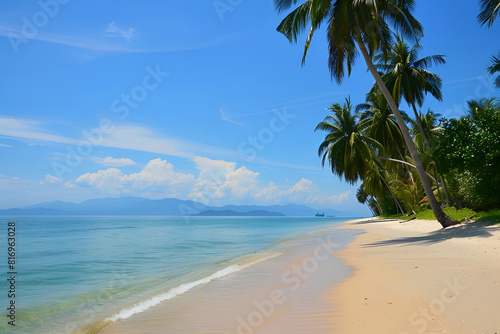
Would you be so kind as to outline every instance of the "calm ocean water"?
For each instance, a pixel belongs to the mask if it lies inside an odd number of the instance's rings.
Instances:
[[[343,218],[245,217],[197,217],[183,218],[156,216],[33,216],[16,218],[16,272],[16,328],[7,324],[8,318],[4,316],[0,324],[0,333],[52,333],[69,334],[85,325],[128,317],[159,302],[167,300],[187,291],[193,287],[230,274],[243,268],[252,261],[270,256],[288,241],[311,232],[337,225],[348,219]],[[0,305],[5,315],[9,300],[7,296],[8,282],[2,278],[0,285]],[[3,229],[0,245],[6,254],[7,222],[13,217],[1,217]],[[4,278],[7,271],[7,254],[0,259],[0,277]]]

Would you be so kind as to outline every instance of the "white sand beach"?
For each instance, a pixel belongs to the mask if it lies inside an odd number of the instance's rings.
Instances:
[[[487,226],[482,223],[472,223],[444,229],[435,221],[416,220],[403,223],[374,219],[352,221],[345,224],[341,228],[362,229],[367,233],[358,236],[355,242],[336,254],[354,269],[352,275],[330,291],[331,296],[336,299],[339,315],[336,319],[340,325],[339,333],[345,334],[366,332],[375,333],[495,333],[500,332],[500,321],[498,315],[500,303],[500,226]]]

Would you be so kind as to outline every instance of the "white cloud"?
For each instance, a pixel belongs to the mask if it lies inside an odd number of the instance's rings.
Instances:
[[[337,195],[326,195],[318,186],[308,179],[302,178],[301,180],[291,187],[287,189],[282,187],[278,187],[272,182],[266,187],[261,189],[254,197],[258,200],[273,204],[284,204],[288,203],[314,205],[324,205],[328,207],[336,206],[349,199],[350,191]]]
[[[98,146],[133,150],[161,154],[192,159],[196,156],[195,152],[211,154],[216,154],[234,157],[240,155],[235,151],[180,139],[166,137],[161,133],[150,128],[138,125],[115,125],[113,131],[105,136],[100,129],[87,129],[86,132],[104,136]],[[0,116],[0,135],[25,141],[35,144],[53,143],[58,144],[66,144],[75,146],[82,142],[89,143],[88,139],[81,133],[81,139],[75,139],[54,134],[46,128],[48,124],[37,120],[25,119],[20,119],[8,116]]]
[[[12,148],[12,146],[5,144],[0,143],[0,147]]]
[[[104,38],[72,35],[51,34],[46,32],[36,34],[27,38],[20,29],[0,25],[0,36],[10,37],[15,41],[23,39],[43,41],[49,43],[63,45],[80,49],[100,52],[121,53],[165,53],[189,51],[213,47],[232,41],[241,37],[242,33],[233,33],[208,40],[190,41],[167,45],[159,45],[154,48],[142,49],[130,48],[124,47],[118,44],[112,44]]]
[[[166,137],[154,130],[141,126],[128,125],[126,126],[116,126],[114,130],[102,140],[101,146],[134,150],[187,158],[193,158],[195,155],[191,152],[196,146],[181,140]]]
[[[74,183],[83,186],[89,186],[101,193],[115,195],[132,195],[143,196],[153,198],[176,197],[185,197],[187,190],[191,187],[194,182],[194,176],[190,174],[185,174],[174,171],[174,166],[166,161],[159,159],[154,159],[149,162],[141,172],[126,175],[116,168],[111,168],[93,173],[87,173],[77,178]]]
[[[328,207],[337,206],[349,198],[349,192],[337,195],[325,194],[318,186],[308,179],[303,178],[291,187],[279,186],[271,182],[266,186],[261,186],[260,173],[250,170],[245,166],[238,167],[236,163],[222,160],[214,160],[204,157],[196,156],[193,160],[199,175],[186,174],[174,171],[174,166],[166,161],[158,158],[150,161],[139,173],[124,174],[119,168],[112,168],[100,170],[95,173],[87,173],[80,176],[74,182],[66,182],[66,187],[71,187],[75,185],[88,187],[101,194],[117,196],[124,195],[144,196],[150,198],[157,198],[174,197],[182,199],[190,199],[208,205],[243,204],[253,204],[268,205],[293,203]]]
[[[18,119],[6,116],[0,116],[0,135],[10,137],[24,139],[30,141],[45,141],[66,144],[75,144],[78,142],[74,139],[52,134],[43,127],[47,124],[43,122],[34,120]]]
[[[266,187],[262,186],[259,179],[260,173],[254,172],[244,166],[237,168],[235,163],[219,160],[213,160],[202,157],[195,157],[196,168],[200,171],[194,187],[188,197],[193,200],[212,205],[237,204],[258,204],[265,205],[295,203],[300,204],[333,206],[338,205],[349,198],[349,192],[338,195],[332,195],[326,194],[316,185],[310,180],[303,178],[291,187],[278,186],[271,181]]]
[[[197,180],[188,197],[193,200],[208,204],[219,204],[230,200],[237,201],[247,197],[258,190],[258,182],[259,173],[253,172],[249,170],[244,166],[237,168],[235,163],[221,160],[213,160],[203,157],[198,157],[193,158],[196,164],[196,168],[200,171]]]
[[[58,177],[52,176],[48,174],[47,176],[46,174],[45,180],[40,182],[39,184],[41,185],[46,184],[51,184],[60,183],[62,182]]]
[[[100,129],[86,129],[86,133],[97,134],[104,136],[98,146],[146,152],[193,159],[198,155],[216,156],[239,161],[247,161],[248,157],[232,149],[228,149],[183,139],[168,137],[153,129],[140,125],[113,125],[114,129],[111,133],[104,135]],[[80,139],[71,138],[58,135],[47,129],[47,123],[36,120],[26,119],[19,119],[9,116],[0,116],[0,135],[17,139],[23,142],[27,142],[31,145],[44,145],[50,143],[71,145],[73,149],[80,143],[90,143],[84,134],[80,132]],[[321,171],[320,167],[298,165],[264,159],[257,157],[252,161],[259,164],[310,171]],[[121,167],[120,164],[107,166]]]
[[[105,31],[106,35],[106,36],[117,37],[121,37],[130,42],[132,38],[136,36],[137,34],[137,30],[131,27],[127,29],[122,29],[117,27],[114,21],[110,23],[109,23]]]
[[[265,187],[259,190],[259,192],[254,196],[259,200],[268,203],[279,203],[280,201],[280,192],[278,186],[277,186],[272,182],[270,182],[267,187]]]
[[[301,180],[291,187],[287,189],[277,186],[272,182],[266,187],[262,189],[256,194],[256,198],[275,204],[292,203],[299,204],[314,203],[313,199],[319,194],[320,189],[310,180],[303,178]]]
[[[95,158],[94,161],[100,164],[107,166],[119,167],[123,166],[134,165],[137,163],[132,160],[128,158],[114,158],[110,156],[109,156],[105,158]]]
[[[316,201],[320,204],[323,204],[328,206],[332,206],[341,204],[345,201],[348,200],[351,193],[350,189],[348,192],[342,193],[338,195],[324,196],[320,198]]]
[[[61,181],[60,179],[54,176],[48,175],[46,175],[45,182],[50,183],[60,183]]]

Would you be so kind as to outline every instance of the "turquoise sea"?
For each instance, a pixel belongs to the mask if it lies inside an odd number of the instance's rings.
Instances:
[[[187,291],[191,288],[231,274],[258,259],[263,259],[284,247],[288,242],[314,231],[332,227],[352,218],[283,217],[188,217],[142,216],[25,216],[21,217],[0,217],[2,229],[0,243],[4,259],[0,259],[0,305],[7,316],[10,298],[6,297],[10,286],[7,280],[7,221],[16,221],[16,327],[8,325],[9,318],[4,316],[0,324],[0,333],[20,333],[69,334],[85,326],[87,332],[94,330],[103,322],[129,317],[161,302],[165,302]],[[339,243],[353,237],[347,233],[338,232]]]

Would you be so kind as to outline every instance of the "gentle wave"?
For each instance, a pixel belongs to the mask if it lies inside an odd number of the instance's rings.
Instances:
[[[143,301],[128,308],[124,309],[105,319],[104,322],[109,322],[107,321],[115,322],[119,320],[127,319],[136,314],[143,312],[152,307],[182,294],[197,286],[205,284],[217,279],[222,278],[258,263],[280,255],[280,252],[273,252],[252,261],[250,261],[244,264],[237,264],[226,267],[207,277],[191,282],[182,284],[173,288],[166,292],[155,296]]]

